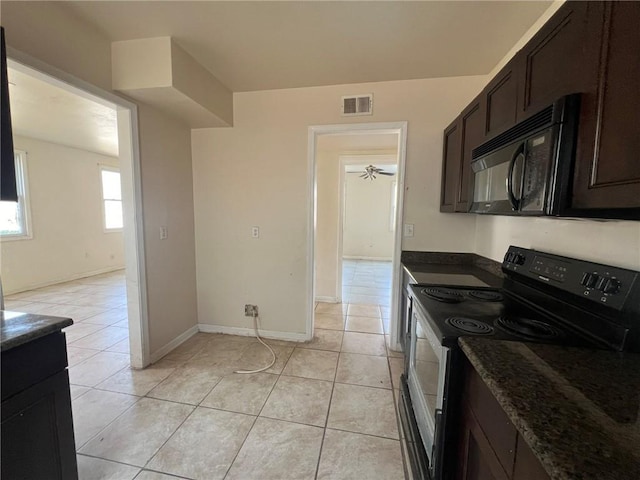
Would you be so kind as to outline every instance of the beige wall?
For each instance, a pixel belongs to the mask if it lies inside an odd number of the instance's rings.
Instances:
[[[640,269],[640,222],[573,220],[550,218],[528,218],[485,216],[478,216],[476,226],[476,240],[475,253],[501,261],[508,246],[515,245],[547,251],[563,255],[635,269]],[[496,66],[488,78],[492,78],[562,5],[563,1],[555,1],[545,13],[515,45],[512,49]]]
[[[347,173],[345,177],[344,202],[343,245],[342,257],[382,260],[392,260],[395,230],[391,225],[391,214],[392,198],[395,198],[395,191],[393,187],[396,177],[379,175],[375,180],[361,179],[358,174]]]
[[[147,270],[147,292],[149,304],[150,353],[154,352],[197,323],[195,289],[195,267],[190,140],[189,128],[148,107],[140,105],[139,136],[143,191],[143,215]],[[1,23],[6,29],[7,45],[92,84],[110,91],[111,87],[111,48],[109,40],[101,35],[95,27],[85,24],[68,12],[62,2],[12,2],[2,1]],[[169,238],[161,243],[158,238],[161,224],[169,227]]]
[[[439,208],[443,129],[486,83],[486,76],[475,76],[240,93],[234,94],[234,127],[230,129],[200,129],[192,132],[193,155],[199,322],[234,327],[251,327],[250,319],[243,316],[244,303],[255,303],[260,307],[262,324],[265,330],[304,333],[305,327],[309,277],[308,266],[307,221],[309,196],[307,150],[308,126],[329,124],[408,121],[407,178],[405,197],[405,222],[415,224],[415,237],[404,239],[403,248],[413,250],[473,251],[474,216],[440,214]],[[343,118],[340,113],[340,96],[360,92],[374,94],[374,116]],[[250,227],[261,226],[261,238],[250,238]]]
[[[337,301],[339,292],[337,288],[338,244],[340,197],[339,152],[320,149],[322,137],[320,137],[316,154],[316,222],[315,251],[315,298],[327,301]]]
[[[0,258],[1,272],[4,290],[7,294],[124,267],[124,256],[122,232],[105,232],[103,226],[100,165],[118,167],[118,159],[87,151],[25,137],[14,136],[15,149],[26,151],[28,189],[31,217],[31,239],[2,241]]]
[[[197,323],[192,172],[191,165],[191,130],[183,124],[148,106],[139,105],[140,131],[141,168],[149,314],[150,351],[153,353]],[[160,240],[160,226],[168,226],[168,239]]]

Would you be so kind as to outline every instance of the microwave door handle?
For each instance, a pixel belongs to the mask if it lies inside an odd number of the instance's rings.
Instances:
[[[513,189],[513,176],[515,164],[517,160],[520,155],[524,155],[524,143],[522,143],[517,149],[514,153],[510,161],[509,166],[507,178],[507,192],[509,201],[513,210],[516,211],[519,209],[519,205],[520,201],[515,197]]]

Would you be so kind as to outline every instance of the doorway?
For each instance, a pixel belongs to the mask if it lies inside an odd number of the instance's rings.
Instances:
[[[375,285],[354,285],[351,281],[342,282],[347,277],[352,281],[359,263],[363,262],[361,279],[368,275],[373,282],[376,276],[382,277],[387,269],[387,300],[373,306],[387,324],[388,342],[392,349],[398,348],[394,327],[397,323],[397,293],[399,289],[405,154],[407,122],[397,122],[309,127],[310,192],[310,266],[309,313],[306,332],[309,339],[313,337],[316,312],[331,312],[331,315],[340,314],[346,319],[348,301],[355,305],[366,305],[367,297],[376,298]],[[380,229],[351,237],[349,227],[345,238],[345,220],[349,221],[349,216],[365,214],[364,224],[370,224],[371,213],[364,204],[349,213],[345,193],[357,196],[357,190],[376,190],[361,188],[365,181],[372,183],[384,177],[386,181],[375,184],[379,193],[384,190],[385,218],[381,221],[390,237],[388,252],[381,255],[378,240],[384,235]],[[374,166],[373,179],[365,174],[368,165]],[[320,321],[339,321],[334,318],[324,317]],[[356,185],[350,177],[357,179],[362,183]]]
[[[122,233],[124,245],[124,257],[125,271],[121,278],[121,289],[126,292],[126,305],[123,306],[128,320],[121,326],[128,326],[129,346],[129,364],[134,368],[143,368],[149,364],[148,331],[144,248],[142,224],[142,204],[138,136],[137,106],[130,102],[112,93],[89,84],[23,53],[9,48],[8,57],[8,67],[48,85],[64,91],[68,96],[86,100],[112,111],[117,121],[117,153],[120,177],[120,198],[122,213]],[[106,291],[117,280],[110,278],[96,278],[97,284],[83,287]],[[114,199],[105,199],[106,208],[113,206]]]

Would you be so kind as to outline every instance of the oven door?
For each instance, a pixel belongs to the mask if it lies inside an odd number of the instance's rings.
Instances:
[[[409,392],[418,428],[424,449],[428,457],[430,474],[433,480],[438,480],[442,478],[444,438],[446,411],[446,379],[451,360],[451,354],[450,349],[442,345],[429,326],[426,319],[415,304],[412,313],[408,375],[408,382]]]

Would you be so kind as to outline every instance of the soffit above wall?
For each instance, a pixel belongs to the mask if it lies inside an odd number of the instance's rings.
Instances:
[[[200,64],[233,92],[425,78],[487,74],[550,5],[551,1],[442,1],[286,2],[260,1],[255,2],[181,1],[148,2],[140,1],[67,1],[58,5],[94,25],[113,41],[170,36]]]
[[[135,99],[152,105],[182,120],[192,128],[233,126],[233,94],[191,56],[187,53],[169,37],[157,37],[134,40],[119,41],[112,43],[112,85],[114,90],[120,91]]]
[[[48,83],[27,73],[8,67],[8,75],[10,86],[10,104],[13,130],[14,134],[111,156],[118,156],[117,116],[116,110],[90,100]]]

